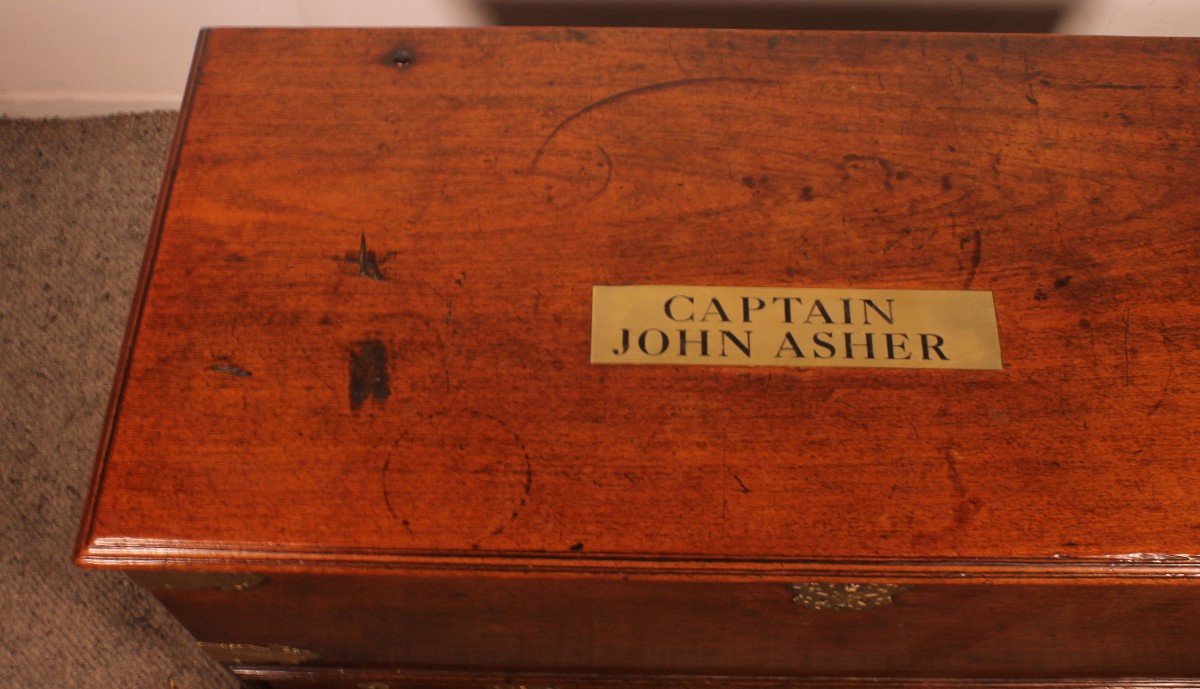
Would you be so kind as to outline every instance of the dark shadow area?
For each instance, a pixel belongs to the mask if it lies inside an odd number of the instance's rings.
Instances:
[[[581,2],[556,2],[552,0],[483,0],[480,5],[489,15],[493,24],[506,26],[580,26],[719,28],[975,32],[1038,33],[1053,32],[1067,7],[1068,2],[999,4],[991,3],[942,3],[922,2],[881,5],[864,2],[833,2],[765,3],[585,1]]]

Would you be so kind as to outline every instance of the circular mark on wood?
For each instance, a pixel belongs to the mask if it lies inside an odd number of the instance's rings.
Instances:
[[[428,544],[440,547],[467,549],[471,543],[502,534],[519,517],[528,500],[534,481],[534,467],[529,453],[518,433],[505,421],[489,414],[468,409],[434,413],[406,430],[409,439],[401,453],[389,458],[382,476],[385,507],[406,532],[419,536],[437,534],[438,543]]]
[[[696,172],[716,166],[709,158],[727,154],[729,118],[745,121],[757,110],[755,91],[780,86],[775,80],[746,77],[712,76],[653,82],[609,94],[564,115],[545,135],[532,156],[527,170],[540,179],[536,190],[541,202],[559,207],[593,202],[641,204],[636,200],[619,200],[623,197],[670,199],[666,207],[704,209],[731,204],[730,198],[748,195],[744,190],[729,190],[727,180]],[[729,160],[730,169],[737,168],[736,160]]]

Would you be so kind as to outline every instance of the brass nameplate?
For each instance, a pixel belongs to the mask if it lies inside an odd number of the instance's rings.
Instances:
[[[961,369],[1002,369],[995,310],[991,291],[669,286],[648,286],[597,286],[593,287],[591,361],[597,364],[647,364],[812,367],[865,367]]]

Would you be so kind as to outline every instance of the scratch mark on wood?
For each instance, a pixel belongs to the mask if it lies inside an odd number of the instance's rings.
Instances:
[[[613,165],[611,157],[603,147],[597,146],[597,149],[603,157],[606,170],[606,174],[602,184],[598,190],[588,197],[588,201],[591,201],[598,197],[606,191],[610,184],[613,177]]]
[[[451,392],[453,388],[453,378],[450,366],[444,355],[441,358],[441,368],[445,385],[445,389],[447,393]]]
[[[750,491],[749,487],[747,487],[741,477],[735,473],[730,470],[730,474],[734,481],[737,481],[738,487],[739,490],[745,493],[749,493]]]
[[[1176,344],[1167,334],[1165,324],[1157,326],[1147,322],[1146,326],[1159,335],[1163,347],[1168,357],[1168,370],[1161,389],[1159,398],[1152,406],[1148,415],[1152,415],[1161,409],[1166,399],[1170,393],[1170,389],[1176,372]]]
[[[357,252],[348,252],[342,257],[334,257],[335,260],[356,266],[358,276],[378,281],[387,281],[386,277],[382,271],[381,267],[386,261],[398,252],[392,251],[380,255],[369,248],[363,231],[360,235],[360,245]]]
[[[665,90],[705,84],[726,83],[758,84],[763,85],[778,83],[774,80],[746,77],[724,77],[718,76],[689,78],[656,82],[618,92],[592,102],[579,109],[562,119],[545,137],[536,151],[529,166],[531,171],[536,168],[546,149],[562,130],[576,120],[594,111],[634,96]]]
[[[946,466],[948,478],[955,494],[960,497],[965,497],[967,494],[967,489],[960,476],[954,450],[950,449],[946,449],[943,454],[943,459]]]
[[[1096,342],[1095,333],[1092,329],[1092,325],[1090,321],[1086,319],[1080,319],[1079,324],[1080,328],[1088,332],[1089,338],[1089,343],[1093,366],[1099,368],[1099,360],[1096,348]]]
[[[510,515],[510,521],[516,520],[526,504],[532,489],[534,480],[534,471],[532,459],[525,444],[520,435],[515,432],[510,426],[501,419],[491,414],[467,408],[467,412],[474,416],[489,420],[494,423],[510,435],[521,451],[525,467],[525,474],[522,489],[522,495],[517,506]]]
[[[738,485],[740,490],[745,494],[752,492],[750,490],[738,475],[731,470],[732,469],[727,468],[727,471],[734,480]]]
[[[976,276],[977,270],[981,262],[982,256],[982,238],[980,230],[974,230],[972,234],[964,237],[960,239],[960,246],[969,242],[973,244],[969,270],[962,289],[966,290],[970,288]]]
[[[382,467],[380,479],[382,486],[384,502],[387,510],[393,519],[399,518],[394,509],[391,501],[387,478],[391,463],[393,457],[389,456]],[[406,519],[403,526],[408,527]]]
[[[358,257],[359,271],[360,275],[368,278],[381,281],[385,279],[381,271],[375,251],[368,250],[365,236],[365,232],[360,234],[360,248]]]
[[[953,493],[959,500],[953,510],[953,516],[954,524],[959,528],[966,526],[980,510],[981,504],[980,499],[968,497],[969,492],[959,473],[956,451],[947,447],[943,452],[943,460],[946,466],[947,474]]]
[[[387,367],[387,350],[379,340],[366,340],[356,344],[356,348],[351,351],[349,358],[349,397],[351,410],[359,410],[368,398],[381,402],[390,396],[389,378]]]
[[[1131,91],[1154,90],[1162,90],[1170,87],[1162,85],[1130,84],[1107,82],[1058,83],[1046,82],[1045,85],[1068,91],[1081,91],[1090,89],[1101,90]]]
[[[1125,387],[1128,389],[1131,385],[1131,356],[1129,342],[1130,325],[1129,316],[1129,309],[1127,308],[1122,317],[1123,325],[1123,343],[1124,375]]]

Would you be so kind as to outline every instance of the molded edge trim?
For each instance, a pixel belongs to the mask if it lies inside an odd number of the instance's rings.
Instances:
[[[98,445],[88,494],[84,507],[75,547],[75,562],[82,565],[90,544],[102,485],[109,454],[114,438],[124,390],[129,374],[133,352],[144,306],[147,300],[150,283],[161,237],[170,205],[170,200],[202,71],[210,29],[202,28],[199,33],[178,120],[176,126],[150,232],[148,238],[117,364],[102,432]]]
[[[268,550],[257,544],[211,543],[125,539],[105,539],[84,545],[77,558],[77,564],[103,568],[126,569],[166,569],[251,572],[366,573],[443,571],[453,573],[508,572],[518,574],[613,576],[621,578],[673,578],[750,581],[832,581],[904,583],[938,581],[948,583],[1016,582],[1179,583],[1200,580],[1200,557],[1138,554],[1105,557],[1069,558],[941,558],[931,559],[804,557],[717,558],[695,555],[462,551],[412,551],[272,545]]]

